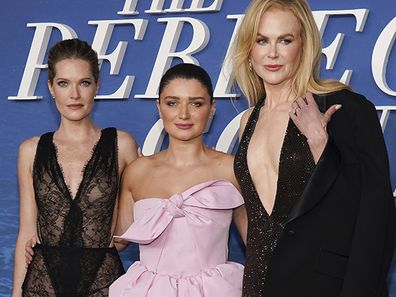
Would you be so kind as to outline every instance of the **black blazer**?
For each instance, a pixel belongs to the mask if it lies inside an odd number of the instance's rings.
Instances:
[[[334,114],[328,126],[329,140],[323,153],[300,199],[292,210],[269,264],[263,297],[388,297],[386,280],[395,245],[396,225],[394,203],[390,182],[388,160],[382,132],[374,105],[362,96],[347,90],[343,90],[321,96],[314,96],[322,112],[334,104],[342,104],[342,108]]]

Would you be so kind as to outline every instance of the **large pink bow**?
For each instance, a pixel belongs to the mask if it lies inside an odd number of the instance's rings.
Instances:
[[[198,184],[181,193],[174,194],[169,199],[151,198],[142,199],[135,203],[135,208],[146,207],[138,204],[149,203],[151,207],[145,208],[141,217],[137,217],[137,219],[120,238],[133,242],[144,244],[148,244],[158,237],[167,227],[174,218],[185,217],[190,224],[199,225],[211,223],[211,219],[197,210],[197,208],[216,209],[230,209],[235,208],[243,204],[243,199],[239,192],[230,182],[222,180],[215,180]]]

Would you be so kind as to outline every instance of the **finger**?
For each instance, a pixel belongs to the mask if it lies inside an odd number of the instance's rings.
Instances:
[[[292,106],[292,111],[300,107],[298,103],[296,102],[298,101],[293,101]]]
[[[300,97],[295,100],[295,101],[298,105],[301,109],[302,108],[306,106],[307,104],[303,97]]]
[[[25,255],[25,264],[28,265],[30,264],[33,258],[31,255],[26,252]]]
[[[327,124],[330,120],[332,116],[335,112],[341,108],[341,105],[339,104],[335,104],[328,108],[324,114],[324,116],[326,123]]]
[[[316,103],[312,93],[311,92],[307,92],[305,97],[305,101],[306,101],[308,105]]]
[[[289,113],[290,118],[294,121],[297,120],[297,111],[296,109],[292,109]]]
[[[31,262],[33,258],[31,254],[30,256],[30,254],[26,252],[25,255],[25,259],[27,264],[31,264],[29,263]]]

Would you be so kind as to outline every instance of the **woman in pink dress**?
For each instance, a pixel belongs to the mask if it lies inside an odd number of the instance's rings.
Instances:
[[[242,237],[245,241],[246,219],[242,198],[237,188],[237,183],[232,169],[233,157],[207,147],[202,138],[208,121],[213,114],[215,106],[211,81],[208,75],[201,67],[191,64],[179,64],[167,70],[160,83],[157,105],[159,113],[169,137],[169,148],[151,156],[139,158],[128,166],[123,175],[119,209],[119,219],[116,232],[122,235],[115,240],[122,242],[135,242],[140,244],[140,261],[135,262],[126,273],[114,282],[110,288],[110,296],[145,296],[222,297],[241,297],[243,268],[241,264],[227,261],[228,255],[227,247],[230,223],[233,218]]]

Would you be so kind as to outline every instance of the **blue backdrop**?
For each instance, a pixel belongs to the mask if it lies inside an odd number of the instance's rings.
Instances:
[[[10,296],[12,284],[13,255],[18,227],[17,151],[19,143],[25,139],[57,128],[58,118],[46,85],[47,72],[45,66],[47,49],[58,40],[75,36],[88,41],[98,51],[102,62],[100,91],[94,112],[94,119],[101,127],[112,126],[131,132],[145,152],[149,153],[161,147],[162,136],[154,101],[156,95],[158,79],[166,68],[183,60],[199,64],[208,70],[216,87],[215,95],[218,102],[216,114],[206,138],[207,144],[232,153],[236,119],[232,122],[235,117],[247,107],[246,99],[228,84],[227,68],[223,61],[234,32],[249,0],[184,0],[146,0],[78,1],[44,0],[36,1],[20,0],[1,3],[0,38],[3,42],[0,47],[1,66],[0,71],[0,165],[0,296]],[[390,159],[392,185],[394,192],[396,187],[396,53],[394,46],[396,31],[396,2],[384,0],[335,0],[331,1],[309,0],[323,37],[324,52],[321,73],[323,77],[330,77],[349,82],[353,89],[369,98],[377,107],[383,128]],[[240,262],[244,261],[243,251],[237,237],[233,231],[230,242],[230,258]],[[136,246],[130,246],[122,255],[125,267],[138,258]],[[396,264],[391,268],[390,281],[391,296],[396,297]]]

